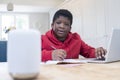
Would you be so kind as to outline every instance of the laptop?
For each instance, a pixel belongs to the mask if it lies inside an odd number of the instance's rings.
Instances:
[[[96,58],[92,59],[89,59],[88,62],[92,62],[93,64],[93,62],[98,63],[107,63],[116,61],[120,61],[120,29],[114,28],[112,30],[112,34],[110,38],[110,40],[108,44],[107,54],[106,55],[104,60],[94,59]]]

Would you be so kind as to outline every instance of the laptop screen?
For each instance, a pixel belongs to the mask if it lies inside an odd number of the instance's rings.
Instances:
[[[107,59],[107,61],[115,61],[120,60],[120,29],[114,28],[113,27],[112,34],[108,47],[108,54],[106,55]]]

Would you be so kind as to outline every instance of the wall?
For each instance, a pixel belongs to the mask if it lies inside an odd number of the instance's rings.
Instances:
[[[83,40],[90,45],[94,46],[95,47],[103,46],[103,47],[107,48],[107,45],[109,41],[109,37],[112,29],[112,27],[120,27],[120,22],[119,24],[120,18],[120,0],[70,0],[66,1],[62,4],[56,8],[52,11],[50,12],[51,16],[51,19],[53,14],[57,9],[63,8],[67,9],[73,13],[74,20],[73,18],[72,32],[76,32],[79,33]]]
[[[30,24],[30,28],[38,29],[41,33],[42,34],[44,34],[49,28],[49,23],[50,25],[49,20],[49,14],[47,13],[31,13],[29,14],[29,18],[30,22],[29,20]]]
[[[105,6],[106,10],[106,22],[107,34],[109,34],[111,30],[112,27],[115,27],[120,28],[120,0],[106,0],[105,4],[106,2],[106,8]]]
[[[2,28],[1,25],[2,27],[1,22],[1,12],[0,14],[0,35],[1,33],[2,35],[2,30],[1,32]],[[0,36],[0,40],[1,38],[1,34]]]

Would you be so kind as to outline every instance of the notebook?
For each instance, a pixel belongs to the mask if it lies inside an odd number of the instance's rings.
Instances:
[[[46,63],[47,64],[78,64],[87,63],[87,61],[85,60],[73,59],[65,59],[61,61],[48,60]]]
[[[88,60],[88,62],[93,62],[102,63],[106,63],[110,62],[119,61],[120,59],[120,29],[113,28],[112,30],[112,34],[110,38],[109,45],[108,43],[107,53],[105,57],[105,60],[101,60],[95,59]]]

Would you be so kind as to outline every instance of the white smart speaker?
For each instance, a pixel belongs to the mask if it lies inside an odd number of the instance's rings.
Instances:
[[[41,50],[41,39],[40,32],[35,30],[29,29],[31,30],[13,30],[8,33],[8,37],[7,50],[7,54],[8,70],[10,75],[15,79],[31,79],[36,78],[39,73],[40,68],[41,56],[40,58]]]

